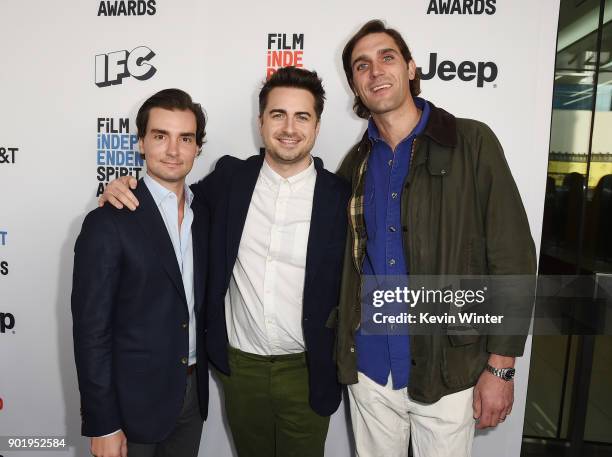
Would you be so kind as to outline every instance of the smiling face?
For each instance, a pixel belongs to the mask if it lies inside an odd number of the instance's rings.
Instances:
[[[260,131],[266,150],[266,159],[272,168],[278,171],[279,167],[294,170],[296,173],[307,167],[310,162],[310,153],[314,145],[319,129],[319,123],[315,110],[315,99],[311,92],[305,89],[290,87],[276,87],[269,92],[265,108],[260,117]]]
[[[145,157],[147,165],[147,173],[165,187],[170,187],[183,182],[193,165],[194,160],[198,152],[198,147],[196,143],[196,117],[190,110],[171,110],[155,107],[150,110],[145,136],[139,140],[140,151]]]
[[[414,79],[416,74],[416,67],[414,61],[406,62],[392,37],[385,33],[373,33],[363,37],[356,43],[351,55],[352,81],[353,89],[370,112],[375,116],[402,110],[407,108],[412,101],[410,90],[410,80]]]

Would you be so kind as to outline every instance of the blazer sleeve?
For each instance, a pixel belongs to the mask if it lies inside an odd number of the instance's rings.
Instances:
[[[199,202],[200,202],[211,212],[219,198],[219,192],[222,192],[223,186],[229,178],[229,174],[228,167],[231,162],[236,159],[227,155],[220,158],[217,162],[213,171],[209,173],[206,177],[191,185],[190,188]]]
[[[75,250],[71,303],[73,322],[74,351],[81,399],[82,434],[86,436],[102,436],[113,432],[121,428],[120,414],[113,379],[112,333],[114,300],[119,282],[121,259],[121,251],[118,231],[112,219],[111,208],[100,208],[90,213],[84,220],[81,232],[76,241]]]

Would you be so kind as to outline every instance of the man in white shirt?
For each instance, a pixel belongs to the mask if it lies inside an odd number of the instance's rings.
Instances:
[[[74,346],[81,399],[83,435],[91,437],[91,453],[97,457],[197,457],[208,398],[208,375],[202,312],[207,263],[208,213],[206,207],[198,204],[185,180],[202,145],[205,134],[205,117],[199,104],[193,103],[189,95],[179,89],[167,89],[152,96],[141,106],[136,119],[141,154],[146,158],[147,172],[135,193],[141,204],[135,212],[117,210],[109,206],[92,211],[86,218],[75,247],[72,305],[74,328]]]
[[[341,398],[333,356],[334,339],[333,320],[337,303],[346,230],[347,184],[323,168],[319,159],[310,155],[320,126],[324,91],[316,73],[294,68],[279,69],[264,85],[259,95],[260,127],[266,155],[252,157],[244,161],[229,157],[222,158],[211,175],[202,182],[199,192],[209,196],[209,206],[214,226],[211,231],[211,273],[208,306],[208,339],[210,359],[219,371],[224,389],[226,410],[239,456],[323,456],[330,415],[337,409]]]
[[[228,156],[221,158],[210,175],[192,187],[194,194],[207,202],[211,218],[208,292],[207,297],[207,347],[210,360],[219,372],[224,387],[226,411],[239,457],[306,457],[323,456],[330,415],[340,406],[340,391],[333,358],[337,307],[347,228],[347,205],[350,188],[345,181],[323,168],[322,161],[310,155],[318,133],[324,102],[324,90],[316,72],[289,67],[278,70],[263,86],[259,95],[259,123],[266,154],[242,160]],[[117,180],[109,186],[104,199],[133,206],[134,202],[126,185]]]

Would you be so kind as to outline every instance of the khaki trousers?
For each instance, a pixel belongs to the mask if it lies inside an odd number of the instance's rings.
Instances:
[[[468,389],[442,397],[437,403],[425,404],[411,400],[406,389],[393,390],[391,380],[385,386],[381,386],[362,373],[358,373],[358,383],[349,386],[349,391],[351,418],[355,439],[357,457],[408,457],[409,440],[412,439],[413,456],[418,457],[471,457],[475,423],[472,410],[473,388]]]

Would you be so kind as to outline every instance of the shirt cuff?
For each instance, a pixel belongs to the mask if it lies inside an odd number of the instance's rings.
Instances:
[[[122,429],[119,429],[111,433],[106,435],[100,436],[97,438],[102,438],[111,436],[116,434],[122,431],[120,430]]]

